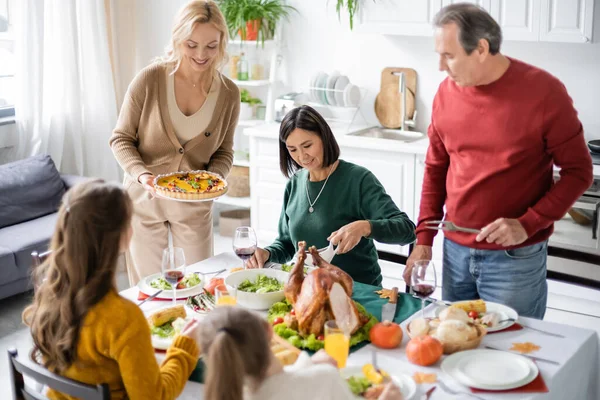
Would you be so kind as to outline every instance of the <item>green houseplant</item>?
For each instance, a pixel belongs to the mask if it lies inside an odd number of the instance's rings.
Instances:
[[[350,28],[352,31],[353,27],[354,18],[359,8],[359,4],[364,0],[336,0],[336,11],[338,15],[338,18],[341,18],[341,10],[346,7],[349,17]]]
[[[218,3],[225,17],[228,26],[230,37],[234,38],[239,34],[242,40],[253,40],[260,41],[264,47],[264,41],[274,38],[277,23],[282,19],[287,19],[292,11],[298,11],[293,7],[285,4],[280,0],[219,0]]]

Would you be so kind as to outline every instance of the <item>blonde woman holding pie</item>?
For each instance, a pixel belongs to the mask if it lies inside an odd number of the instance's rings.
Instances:
[[[214,1],[197,0],[185,4],[175,19],[171,41],[164,56],[141,71],[129,86],[110,144],[117,160],[125,172],[125,186],[134,203],[133,227],[134,235],[126,258],[130,284],[135,285],[141,278],[161,271],[162,250],[168,246],[168,231],[170,226],[174,246],[183,248],[188,265],[213,255],[212,202],[181,202],[155,197],[153,183],[156,176],[181,171],[206,170],[226,178],[233,164],[233,140],[239,114],[240,96],[237,86],[217,70],[225,62],[228,37],[225,19]]]
[[[327,247],[329,241],[338,247],[332,263],[344,270],[356,281],[377,286],[381,284],[382,279],[374,240],[384,243],[404,245],[415,241],[415,226],[405,213],[401,212],[372,172],[361,166],[339,159],[340,149],[328,124],[318,112],[309,106],[302,106],[288,112],[281,123],[280,134],[280,169],[289,180],[286,186],[283,207],[279,221],[278,238],[269,246],[264,249],[258,249],[247,265],[251,268],[260,268],[268,261],[283,263],[291,260],[297,250],[297,242],[303,241],[318,248]]]

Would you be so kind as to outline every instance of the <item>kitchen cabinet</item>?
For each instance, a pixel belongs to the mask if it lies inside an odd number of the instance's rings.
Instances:
[[[470,0],[469,2],[479,5],[491,14],[502,28],[504,40],[563,42],[585,43],[592,41],[594,0]],[[373,33],[414,36],[432,36],[433,32],[432,22],[436,14],[442,7],[463,1],[457,0],[430,0],[415,2],[404,0],[388,0],[383,2],[366,2],[361,10],[359,26],[357,30]]]
[[[540,40],[551,42],[565,42],[586,43],[592,40],[594,0],[543,0],[541,6],[541,19]]]

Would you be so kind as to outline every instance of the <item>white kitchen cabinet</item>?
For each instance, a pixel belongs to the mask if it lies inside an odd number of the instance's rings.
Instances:
[[[445,6],[458,3],[472,3],[480,6],[489,12],[491,3],[494,0],[443,0],[443,4],[441,5]]]
[[[419,1],[405,0],[379,0],[375,2],[366,1],[361,4],[360,13],[360,22],[357,31],[396,35],[423,36],[432,36],[432,22],[435,15],[442,7],[442,0],[423,0]]]
[[[489,11],[493,18],[498,22],[502,29],[503,37],[505,40],[538,41],[540,36],[541,6],[542,0],[491,0],[491,5]]]
[[[571,42],[586,43],[592,40],[594,0],[543,0],[541,6],[541,17],[540,40],[552,42]]]

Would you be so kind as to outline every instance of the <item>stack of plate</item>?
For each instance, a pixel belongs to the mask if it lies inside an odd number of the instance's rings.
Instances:
[[[358,107],[361,99],[361,92],[359,87],[350,83],[349,79],[346,75],[341,75],[336,70],[330,75],[321,71],[312,76],[309,86],[309,96],[312,102],[327,105],[342,107]]]
[[[462,384],[474,388],[489,390],[507,390],[521,387],[533,381],[539,374],[538,368],[532,360],[520,355],[502,351],[477,349],[454,353],[443,360],[441,367],[444,372]]]

